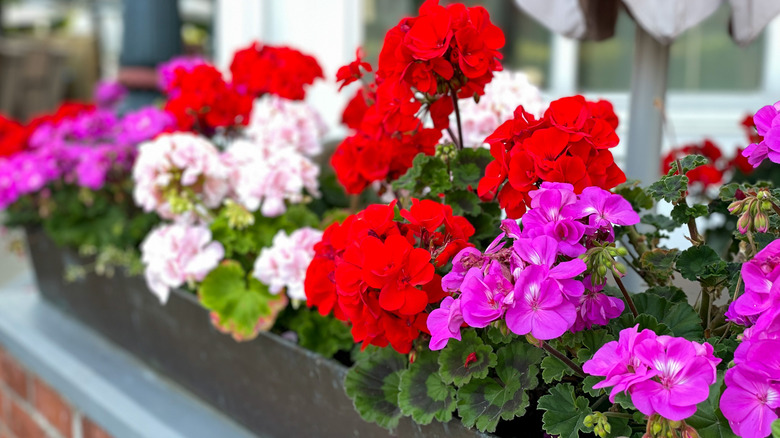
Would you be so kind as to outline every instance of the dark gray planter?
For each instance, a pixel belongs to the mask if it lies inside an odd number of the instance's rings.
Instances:
[[[70,283],[63,280],[64,267],[71,263],[84,263],[74,252],[58,248],[41,230],[29,230],[28,241],[39,288],[45,299],[79,319],[137,357],[261,436],[280,437],[480,437],[486,435],[464,428],[458,419],[446,424],[436,423],[422,427],[404,417],[394,434],[361,419],[344,391],[343,382],[347,367],[306,350],[276,335],[263,333],[254,341],[240,343],[214,329],[209,320],[208,313],[193,296],[181,291],[174,291],[165,307],[149,292],[142,278],[117,276],[110,278],[88,275],[85,279]]]

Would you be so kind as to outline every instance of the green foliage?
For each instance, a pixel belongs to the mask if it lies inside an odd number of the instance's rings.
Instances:
[[[270,246],[275,235],[281,230],[289,233],[304,226],[315,227],[319,226],[319,220],[314,213],[302,205],[291,205],[284,214],[271,218],[263,216],[259,211],[254,214],[254,223],[245,228],[240,229],[231,227],[229,218],[226,213],[226,209],[222,209],[210,226],[213,239],[222,243],[225,249],[225,257],[239,260],[246,270],[250,269],[261,249]]]
[[[727,276],[727,265],[713,249],[707,246],[702,245],[700,246],[693,246],[680,253],[676,263],[676,266],[681,275],[685,278],[692,281],[700,281],[712,284]]]
[[[652,214],[647,214],[641,217],[641,223],[650,225],[654,226],[657,230],[662,231],[672,231],[680,226],[681,224],[664,215]]]
[[[517,339],[517,335],[505,328],[504,332],[497,327],[492,325],[487,327],[486,335],[489,342],[495,345],[509,343],[516,339]]]
[[[429,424],[435,419],[441,422],[449,422],[452,418],[452,414],[456,407],[455,388],[443,381],[439,369],[436,353],[427,349],[422,349],[417,355],[415,360],[406,371],[401,373],[399,386],[398,403],[403,414],[411,417],[418,424]]]
[[[776,419],[772,424],[771,428],[772,434],[772,438],[780,438],[780,419]]]
[[[727,420],[723,415],[719,407],[719,402],[721,394],[721,389],[723,385],[723,378],[721,374],[718,379],[714,384],[710,386],[709,397],[698,405],[696,413],[685,421],[691,426],[694,427],[702,438],[736,438],[736,435],[732,432]]]
[[[479,216],[482,211],[481,204],[482,203],[476,193],[466,190],[452,190],[446,194],[445,202],[453,208],[453,215],[475,216]]]
[[[590,415],[592,411],[586,398],[575,395],[574,388],[571,384],[565,383],[551,387],[546,395],[540,398],[538,404],[539,409],[545,411],[543,415],[543,425],[544,429],[548,434],[560,436],[562,438],[579,438],[579,431],[588,433],[588,429],[583,423],[586,416]]]
[[[587,376],[583,381],[583,390],[592,397],[596,397],[606,390],[602,388],[600,389],[594,389],[593,386],[600,382],[604,380],[605,378],[601,376]]]
[[[647,190],[650,195],[657,201],[664,200],[668,202],[673,202],[683,197],[687,189],[689,180],[687,176],[682,175],[663,176],[660,180],[650,185]]]
[[[468,189],[469,187],[476,189],[480,180],[484,174],[485,169],[489,163],[494,159],[490,154],[489,149],[481,148],[472,149],[467,148],[457,152],[457,153],[451,165],[453,187],[457,189]]]
[[[430,156],[422,154],[418,154],[413,161],[412,167],[392,184],[395,190],[405,190],[415,194],[421,194],[429,187],[431,193],[447,193],[452,187],[450,176],[446,163],[438,156]]]
[[[682,202],[674,207],[671,212],[670,215],[673,220],[680,224],[688,223],[690,219],[694,219],[708,214],[708,209],[706,205],[697,204],[691,207],[689,207],[686,203]]]
[[[630,313],[626,313],[612,322],[617,325],[619,331],[638,323],[645,328],[651,328],[659,334],[665,334],[658,332],[666,328],[675,336],[691,339],[698,339],[704,337],[701,325],[701,320],[695,310],[686,302],[673,302],[653,293],[634,294],[632,298],[640,315],[636,319]]]
[[[668,249],[656,248],[641,255],[640,260],[640,267],[649,275],[651,275],[657,279],[657,281],[664,281],[669,278],[673,271],[674,265],[678,255],[678,249]]]
[[[679,164],[681,164],[682,172],[678,172],[678,162],[674,160],[671,164],[670,169],[667,175],[672,175],[676,173],[685,173],[698,167],[709,163],[709,159],[701,155],[695,154],[691,154],[679,159]]]
[[[201,284],[197,292],[202,305],[213,312],[219,318],[215,323],[221,330],[231,333],[236,340],[245,340],[254,338],[260,330],[267,330],[273,322],[277,313],[286,305],[287,301],[285,294],[273,295],[268,291],[268,287],[253,277],[247,275],[239,263],[228,259],[208,274]]]
[[[496,366],[497,357],[490,345],[486,345],[473,329],[463,329],[461,342],[450,341],[441,352],[438,358],[442,380],[447,383],[453,383],[459,387],[467,383],[473,378],[482,378],[486,377],[490,369]],[[474,360],[467,363],[469,357],[472,353]]]
[[[541,350],[521,341],[517,341],[499,348],[497,353],[498,359],[496,370],[498,378],[472,379],[469,383],[458,389],[457,398],[458,412],[464,424],[468,427],[474,427],[483,432],[494,432],[500,419],[510,420],[517,416],[523,416],[529,403],[528,390],[534,389],[537,385],[538,364],[541,360],[543,354]]]
[[[619,185],[613,189],[614,192],[622,196],[631,203],[634,210],[639,211],[646,210],[652,208],[654,204],[653,200],[644,189],[639,186],[639,181],[631,180]]]
[[[674,303],[683,302],[687,302],[687,297],[684,291],[678,287],[672,286],[655,286],[657,287],[652,287],[646,290],[645,293],[650,294],[656,295]]]
[[[337,351],[350,351],[354,343],[349,326],[335,318],[321,316],[317,311],[303,307],[294,311],[285,325],[297,333],[299,343],[302,347],[320,354],[326,357],[332,357]]]
[[[405,356],[399,354],[391,348],[382,348],[370,347],[365,351],[359,354],[356,363],[347,373],[345,379],[345,389],[347,394],[352,400],[357,411],[365,421],[373,422],[384,428],[391,429],[397,426],[398,422],[402,415],[398,402],[400,381],[401,375],[405,370],[407,360]]]
[[[554,382],[561,381],[564,376],[569,375],[573,375],[573,370],[559,359],[553,356],[547,356],[541,361],[542,377],[545,383],[549,384]]]

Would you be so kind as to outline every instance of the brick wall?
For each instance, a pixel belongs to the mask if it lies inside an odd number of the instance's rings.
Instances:
[[[112,438],[101,427],[85,416],[45,382],[27,370],[0,346],[0,438]]]

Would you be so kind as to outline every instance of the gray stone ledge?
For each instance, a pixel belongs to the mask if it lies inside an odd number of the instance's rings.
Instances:
[[[34,289],[29,274],[8,282],[0,291],[0,344],[29,370],[39,376],[84,414],[94,420],[115,437],[192,438],[253,437],[250,432],[114,345],[84,325],[45,302]]]

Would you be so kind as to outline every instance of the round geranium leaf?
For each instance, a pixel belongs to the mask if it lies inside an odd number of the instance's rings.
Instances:
[[[452,418],[452,414],[456,407],[455,394],[456,389],[443,381],[439,372],[439,367],[436,354],[428,349],[417,354],[415,361],[400,376],[400,391],[398,397],[398,403],[403,414],[411,417],[416,423],[425,425],[431,423],[435,419],[441,422],[449,422]]]
[[[347,394],[353,401],[355,408],[365,421],[373,422],[384,428],[391,429],[397,426],[398,422],[402,415],[398,402],[399,388],[401,373],[405,371],[407,361],[406,357],[389,348],[369,347],[365,352],[359,355],[355,364],[347,373],[345,379],[345,389]]]
[[[445,383],[453,383],[457,386],[463,386],[473,378],[483,378],[487,376],[490,368],[496,366],[497,358],[491,346],[484,343],[478,336],[475,330],[468,329],[462,331],[462,338],[460,342],[450,342],[441,352],[438,358],[441,376]]]

